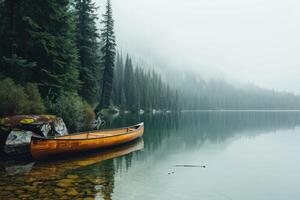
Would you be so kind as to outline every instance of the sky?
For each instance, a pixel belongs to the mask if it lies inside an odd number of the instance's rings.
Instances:
[[[203,77],[228,79],[243,83],[249,83],[268,88],[293,92],[300,94],[300,0],[295,0],[112,0],[113,12],[118,49],[123,52],[127,52],[140,62],[144,62],[162,69],[182,71],[190,71]],[[99,15],[103,12],[105,0],[95,0],[100,9],[98,11]]]

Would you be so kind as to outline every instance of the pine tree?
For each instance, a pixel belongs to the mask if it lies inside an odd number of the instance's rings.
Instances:
[[[123,81],[125,98],[126,104],[126,109],[133,111],[136,109],[135,105],[135,101],[134,103],[136,96],[135,91],[134,74],[131,57],[130,59],[128,55],[125,62],[124,77],[126,77]]]
[[[106,8],[106,12],[103,16],[103,19],[101,23],[102,23],[104,27],[101,31],[101,36],[102,44],[101,50],[102,54],[101,61],[103,68],[102,83],[101,88],[102,86],[101,93],[101,99],[100,104],[96,107],[96,112],[99,113],[102,108],[107,108],[110,104],[112,89],[113,80],[114,66],[116,51],[115,47],[116,45],[115,41],[114,28],[114,21],[112,17],[112,9],[110,0],[107,0]]]
[[[38,62],[38,67],[35,72],[38,75],[36,80],[41,87],[41,91],[44,96],[51,94],[57,96],[65,92],[77,93],[79,88],[78,73],[78,51],[77,51],[74,39],[75,26],[72,13],[70,11],[70,4],[69,0],[62,0],[58,1],[40,1],[34,4],[37,6],[36,11],[32,11],[32,20],[28,19],[28,23],[31,24],[30,33],[35,47],[29,51]]]
[[[77,57],[77,50],[74,44],[74,25],[72,15],[70,11],[70,5],[69,0],[53,1],[43,1],[27,0],[25,1],[9,0],[4,1],[4,9],[5,17],[1,33],[1,37],[9,38],[1,42],[3,49],[1,53],[1,70],[4,75],[11,77],[18,83],[28,81],[37,82],[44,98],[50,94],[57,96],[64,92],[71,92],[76,93],[79,87],[77,66],[78,62]]]
[[[0,35],[2,39],[0,41],[0,73],[6,77],[9,77],[15,80],[16,83],[24,84],[29,78],[29,73],[31,69],[36,65],[35,62],[31,62],[24,58],[24,50],[21,44],[25,42],[22,41],[27,41],[23,30],[23,22],[22,20],[24,16],[24,2],[15,0],[6,0],[0,2]]]
[[[123,72],[124,68],[123,65],[123,61],[122,54],[121,56],[118,52],[116,62],[116,66],[114,71],[113,88],[113,102],[117,105],[121,105],[122,100],[123,86]]]
[[[141,108],[142,95],[141,88],[143,87],[142,80],[140,79],[141,77],[140,68],[138,67],[137,66],[134,72],[134,83],[135,97],[134,102],[135,108],[138,112]]]
[[[79,69],[79,79],[82,83],[79,93],[85,100],[92,105],[96,103],[97,99],[99,99],[100,68],[100,61],[99,56],[97,51],[99,48],[99,44],[98,40],[99,36],[97,32],[96,23],[97,17],[95,13],[96,10],[95,3],[92,3],[92,0],[75,0],[75,4],[74,6],[75,10],[74,14],[76,23],[76,43],[79,53],[79,60],[80,64]]]

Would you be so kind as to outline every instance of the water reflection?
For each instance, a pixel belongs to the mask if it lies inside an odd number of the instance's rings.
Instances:
[[[300,125],[300,112],[236,112],[190,112],[178,114],[145,115],[128,115],[114,119],[114,121],[109,122],[109,127],[117,127],[137,123],[141,121],[145,121],[145,132],[144,136],[145,144],[145,149],[149,151],[155,151],[160,148],[162,141],[169,138],[171,136],[177,139],[171,142],[180,143],[185,143],[188,147],[193,148],[193,146],[209,141],[213,143],[221,143],[235,136],[254,136],[257,134],[268,132],[273,132],[277,130],[284,130],[291,129]]]
[[[144,144],[143,139],[139,139],[130,143],[99,152],[90,152],[62,159],[47,162],[35,163],[27,158],[17,158],[2,161],[0,164],[1,171],[0,176],[0,199],[12,198],[27,199],[34,199],[41,198],[56,199],[60,198],[65,199],[69,199],[73,197],[89,197],[93,198],[103,193],[104,199],[109,199],[110,193],[113,189],[113,179],[114,171],[113,158],[121,157],[134,152],[137,153],[144,148]],[[11,191],[16,191],[16,193],[11,193]]]
[[[164,176],[160,171],[168,170],[173,164],[207,164],[205,163],[181,163],[195,159],[185,158],[189,154],[197,156],[201,154],[202,159],[209,156],[204,148],[207,143],[214,144],[219,147],[233,139],[247,137],[255,137],[269,133],[292,129],[300,125],[300,113],[296,112],[196,112],[192,113],[147,115],[125,115],[107,120],[106,128],[125,126],[145,121],[145,131],[143,139],[138,141],[99,153],[75,155],[59,160],[43,163],[35,163],[27,159],[10,160],[0,161],[0,199],[14,198],[33,199],[76,199],[80,198],[103,199],[133,199],[138,196],[148,194],[160,183],[170,179],[169,175]],[[170,194],[166,190],[160,190],[156,196],[144,196],[144,199],[170,199]],[[182,191],[177,188],[172,193],[183,196],[178,199],[193,199],[187,195],[182,195]],[[188,182],[191,180],[183,178],[166,183],[173,184],[178,181]],[[207,177],[212,167],[208,166],[205,172]],[[175,163],[165,163],[170,156]],[[138,189],[139,195],[135,196],[131,192]],[[221,173],[217,167],[213,173]],[[142,186],[151,182],[150,187]],[[220,157],[223,163],[225,158]],[[215,197],[206,199],[219,199]],[[240,151],[243,147],[236,148]],[[266,147],[269,142],[265,141]],[[217,165],[222,164],[215,161]]]

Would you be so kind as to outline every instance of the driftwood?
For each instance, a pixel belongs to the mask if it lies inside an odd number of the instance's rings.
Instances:
[[[206,168],[206,167],[204,164],[203,166],[199,165],[176,165],[173,167],[183,167],[190,168],[188,167],[192,168],[195,167],[195,168],[199,167],[200,168]]]

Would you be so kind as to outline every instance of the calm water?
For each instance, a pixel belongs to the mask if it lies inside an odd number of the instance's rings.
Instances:
[[[199,199],[212,200],[228,200],[233,199],[242,200],[285,200],[300,199],[300,112],[196,112],[192,113],[183,113],[179,115],[163,114],[152,116],[133,116],[119,117],[108,121],[107,127],[115,127],[133,124],[145,120],[145,133],[143,139],[135,142],[102,152],[91,153],[83,155],[71,156],[67,159],[43,163],[35,163],[25,158],[17,161],[12,159],[1,161],[0,168],[0,199],[16,198],[21,199],[98,199],[129,200],[133,199],[148,200],[158,199],[167,200],[195,200]],[[197,167],[177,167],[174,165],[205,165],[207,168]]]

